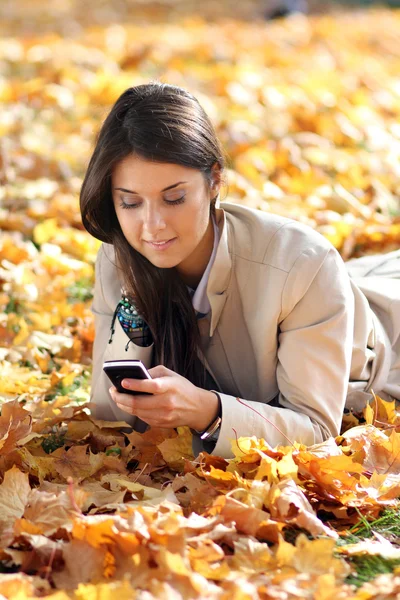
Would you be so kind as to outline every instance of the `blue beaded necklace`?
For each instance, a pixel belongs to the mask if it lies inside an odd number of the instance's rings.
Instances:
[[[143,319],[139,316],[135,306],[129,302],[128,297],[124,297],[119,301],[118,319],[120,322],[122,327],[126,333],[130,333],[136,331],[142,331],[144,322]]]
[[[114,326],[117,317],[122,327],[129,338],[131,333],[142,333],[144,339],[145,335],[149,330],[148,326],[140,316],[134,304],[132,304],[126,296],[123,296],[117,305],[112,319],[111,328],[111,335],[108,343],[112,343],[112,338],[115,331]],[[127,345],[129,345],[130,339]]]

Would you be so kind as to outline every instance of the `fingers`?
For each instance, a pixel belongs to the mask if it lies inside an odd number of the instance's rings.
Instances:
[[[163,392],[166,390],[166,386],[162,379],[146,379],[142,380],[138,379],[132,379],[124,378],[121,383],[122,387],[133,392],[146,392],[152,394],[158,394]]]
[[[155,401],[153,397],[136,396],[129,394],[122,394],[117,392],[114,387],[109,389],[113,400],[120,409],[131,415],[136,416],[147,423],[151,426],[162,427],[175,427],[174,404],[172,399],[167,399],[163,406],[159,406],[159,400]],[[148,402],[151,397],[152,401]]]
[[[152,378],[153,379],[134,379],[126,378],[122,380],[121,385],[126,389],[138,392],[147,392],[153,394],[163,393],[169,389],[170,381],[167,380],[172,376],[176,375],[176,373],[162,365],[155,366],[148,371]]]
[[[133,415],[137,413],[134,411],[151,410],[156,410],[157,406],[153,396],[146,396],[130,394],[120,393],[114,388],[110,388],[110,394],[114,402],[124,410],[130,411]]]

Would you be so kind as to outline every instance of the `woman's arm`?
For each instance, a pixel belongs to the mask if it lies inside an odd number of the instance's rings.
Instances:
[[[147,368],[151,368],[153,348],[154,344],[145,347],[137,345],[132,340],[127,347],[128,339],[117,318],[114,325],[115,330],[110,344],[111,326],[115,307],[119,299],[116,294],[120,293],[119,283],[116,287],[115,281],[116,273],[115,268],[106,255],[103,244],[99,250],[95,265],[95,276],[94,295],[91,309],[94,315],[95,335],[92,357],[92,380],[90,401],[96,405],[92,412],[96,419],[125,421],[139,430],[145,430],[146,426],[134,416],[128,414],[118,408],[110,396],[109,389],[112,385],[102,368],[104,360],[123,359],[140,359]]]
[[[343,261],[337,251],[332,246],[301,298],[298,293],[299,283],[303,287],[310,259],[308,251],[301,254],[289,274],[282,296],[282,319],[279,325],[279,338],[277,372],[277,381],[280,392],[274,403],[278,406],[240,399],[218,392],[222,406],[222,422],[218,440],[211,453],[227,458],[232,456],[231,444],[235,439],[234,428],[239,436],[253,436],[264,438],[272,447],[290,444],[289,440],[309,445],[321,442],[328,438],[339,434],[347,392],[352,354],[354,319],[354,300],[349,279]],[[194,447],[197,453],[205,449],[200,440],[196,439]]]

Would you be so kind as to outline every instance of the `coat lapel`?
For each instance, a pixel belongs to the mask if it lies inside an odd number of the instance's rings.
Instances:
[[[231,260],[232,249],[229,247],[228,224],[225,211],[221,208],[216,208],[216,218],[220,233],[220,238],[215,259],[211,269],[207,287],[207,294],[211,307],[210,338],[214,332],[227,299],[228,289],[230,283],[232,271],[232,258]]]

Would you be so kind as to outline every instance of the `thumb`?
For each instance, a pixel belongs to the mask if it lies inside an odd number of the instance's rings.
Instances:
[[[149,369],[148,370],[148,371],[152,378],[165,377],[170,377],[176,375],[176,373],[163,365],[159,365]]]

